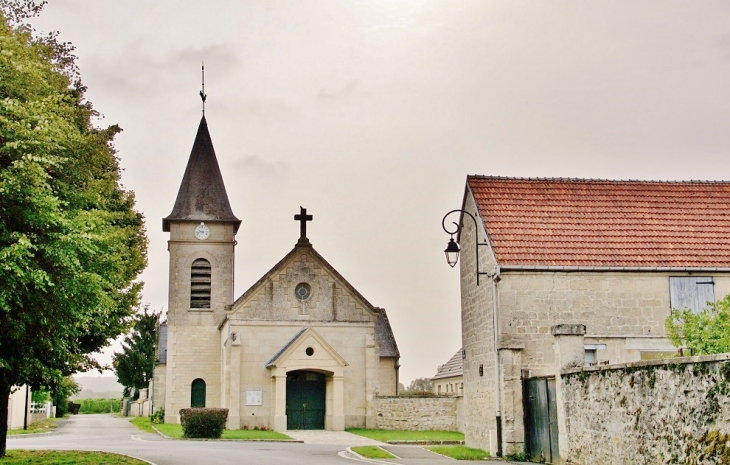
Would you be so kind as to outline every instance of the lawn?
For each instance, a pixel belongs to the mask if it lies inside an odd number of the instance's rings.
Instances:
[[[383,442],[392,441],[463,441],[464,437],[463,433],[450,431],[408,431],[392,430],[370,429],[351,428],[346,430],[348,432]]]
[[[381,448],[377,446],[360,446],[356,447],[352,447],[351,450],[356,453],[363,457],[367,458],[378,459],[392,459],[396,458],[395,456]]]
[[[50,418],[48,419],[39,421],[29,425],[27,431],[20,428],[8,430],[7,435],[15,435],[30,434],[46,432],[50,431],[56,427],[56,418]]]
[[[274,431],[244,430],[226,430],[223,431],[222,439],[249,440],[290,440],[292,438],[284,434]],[[178,424],[154,424],[155,428],[168,437],[178,439],[183,439],[183,433],[182,426]],[[148,417],[137,417],[130,421],[136,426],[144,431],[153,432],[151,421]]]
[[[113,465],[143,465],[147,463],[145,462],[125,456],[116,454],[100,452],[72,451],[48,451],[8,450],[5,458],[0,459],[0,463],[4,465],[54,464],[55,465],[94,465],[98,464]]]
[[[151,422],[149,417],[134,417],[129,421],[134,425],[140,429],[147,432],[152,433],[156,433],[152,427]]]
[[[482,450],[463,446],[428,446],[427,449],[439,454],[458,460],[483,460],[489,457],[489,453]]]

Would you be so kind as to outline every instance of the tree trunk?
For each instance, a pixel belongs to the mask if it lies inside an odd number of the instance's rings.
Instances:
[[[11,386],[0,375],[0,458],[5,457],[6,453],[6,443],[8,427],[8,409],[10,392]]]

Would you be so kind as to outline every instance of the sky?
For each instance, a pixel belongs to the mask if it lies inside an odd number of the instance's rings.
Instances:
[[[145,215],[150,239],[143,300],[155,309],[167,309],[168,254],[160,220],[171,212],[201,116],[201,62],[205,62],[206,117],[233,211],[242,221],[237,237],[234,297],[238,297],[292,249],[300,232],[292,217],[303,206],[314,216],[307,233],[315,248],[375,306],[386,308],[401,354],[401,379],[406,385],[416,377],[430,377],[461,347],[459,270],[447,266],[443,252],[449,237],[441,228],[442,215],[461,206],[467,174],[533,177],[675,180],[730,180],[730,3],[725,1],[611,1],[309,0],[272,1],[106,0],[51,0],[33,24],[40,32],[59,31],[62,40],[74,43],[88,98],[103,116],[98,125],[119,124],[124,130],[116,139],[124,187],[136,192],[137,208]]]

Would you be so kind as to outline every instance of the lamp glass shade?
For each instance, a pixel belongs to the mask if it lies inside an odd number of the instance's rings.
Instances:
[[[460,249],[457,243],[451,238],[444,252],[446,257],[447,263],[453,268],[458,262],[459,257]]]

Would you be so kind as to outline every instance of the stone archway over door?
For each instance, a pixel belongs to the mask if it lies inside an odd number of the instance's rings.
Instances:
[[[286,404],[287,430],[310,429],[324,429],[325,425],[326,395],[326,379],[324,374],[310,371],[300,370],[287,373],[286,390]]]

